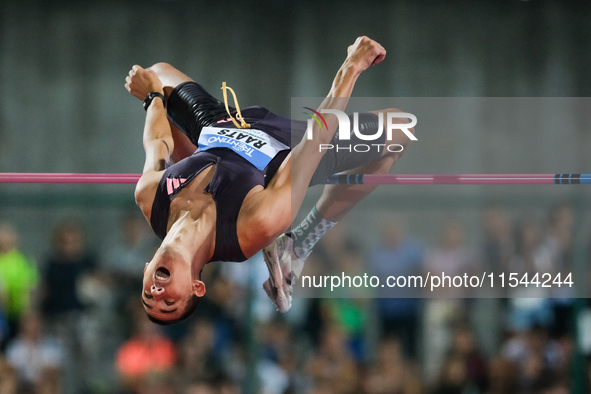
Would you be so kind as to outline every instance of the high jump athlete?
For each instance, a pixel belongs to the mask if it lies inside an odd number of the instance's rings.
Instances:
[[[376,187],[363,185],[326,185],[318,202],[303,223],[286,233],[294,219],[309,186],[320,183],[334,173],[388,173],[402,153],[378,149],[365,153],[319,150],[320,144],[333,144],[339,120],[332,113],[325,116],[327,128],[313,127],[313,139],[301,138],[305,133],[306,122],[291,121],[258,106],[240,109],[235,97],[236,109],[228,106],[225,83],[223,89],[224,103],[216,99],[190,78],[168,64],[159,63],[147,69],[135,65],[126,78],[126,90],[142,101],[147,112],[143,137],[146,160],[135,194],[136,202],[162,243],[151,261],[144,266],[142,302],[150,319],[158,324],[171,324],[185,319],[193,312],[206,289],[200,274],[205,264],[214,261],[244,261],[262,249],[271,275],[263,287],[278,309],[285,313],[290,307],[293,282],[301,273],[304,261],[319,238]],[[344,111],[357,79],[362,72],[383,60],[386,52],[381,45],[367,37],[360,37],[347,49],[347,57],[337,73],[329,93],[319,108]],[[377,112],[359,114],[359,131],[375,131],[379,125]],[[387,142],[406,146],[410,140],[400,132]],[[301,142],[290,150],[292,134]],[[351,143],[365,142],[352,135]],[[381,140],[373,142],[385,143],[385,132]],[[393,112],[397,109],[387,109],[379,112]]]

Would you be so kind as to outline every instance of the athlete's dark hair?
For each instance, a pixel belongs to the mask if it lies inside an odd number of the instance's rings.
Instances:
[[[183,313],[179,318],[172,320],[163,320],[155,318],[145,311],[149,320],[157,324],[164,326],[175,324],[181,322],[185,320],[194,313],[198,306],[201,298],[195,295],[191,295],[193,296],[187,301],[187,304]]]

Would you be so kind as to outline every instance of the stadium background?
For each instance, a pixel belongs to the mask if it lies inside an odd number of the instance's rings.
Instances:
[[[299,1],[208,2],[198,1],[4,1],[0,5],[0,172],[140,172],[143,161],[141,139],[144,111],[122,86],[132,64],[147,66],[164,60],[187,73],[215,95],[224,80],[237,92],[241,106],[261,105],[289,117],[291,98],[324,96],[351,43],[361,34],[381,42],[388,52],[385,62],[361,75],[354,95],[380,97],[585,97],[591,94],[591,7],[583,1],[499,1],[492,3],[384,1]],[[130,262],[149,254],[155,239],[129,215],[136,212],[130,186],[16,185],[0,185],[0,221],[12,225],[20,240],[17,247],[37,270],[14,274],[32,290],[30,314],[25,306],[9,306],[9,290],[4,290],[3,305],[13,333],[3,335],[3,357],[9,360],[12,338],[27,332],[18,323],[43,317],[49,356],[33,356],[33,362],[49,358],[57,368],[34,375],[45,391],[60,385],[62,392],[207,392],[426,392],[537,393],[588,392],[586,300],[546,300],[527,304],[512,300],[464,300],[437,305],[430,301],[378,301],[375,293],[354,301],[299,300],[286,317],[273,313],[261,289],[265,269],[260,261],[211,269],[216,285],[201,316],[180,327],[163,331],[172,342],[169,364],[141,366],[138,376],[116,366],[117,351],[131,338],[155,338],[158,334],[136,317],[138,286],[133,287],[145,260]],[[320,244],[316,259],[325,258],[329,268],[375,266],[380,250],[391,261],[421,269],[437,263],[453,248],[464,263],[486,264],[491,258],[519,266],[528,236],[533,237],[531,255],[542,255],[585,278],[590,225],[585,188],[509,187],[404,187],[382,187]],[[451,135],[422,135],[396,167],[399,173],[590,173],[590,131],[561,119],[529,129],[508,128],[492,135],[466,128]],[[58,282],[49,267],[59,266],[61,260],[80,260],[72,273],[72,302],[49,302]],[[57,231],[76,245],[82,232],[85,245],[66,259],[58,247]],[[123,222],[139,234],[137,245],[126,244]],[[0,378],[8,386],[14,373],[4,366]],[[0,267],[5,289],[15,288]],[[309,208],[319,191],[313,189],[305,206]],[[31,382],[21,390],[42,392]]]

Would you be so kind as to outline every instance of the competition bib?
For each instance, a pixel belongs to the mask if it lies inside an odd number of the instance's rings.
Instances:
[[[203,127],[198,140],[198,151],[203,151],[215,148],[227,148],[231,149],[248,161],[260,170],[263,170],[276,155],[280,151],[290,148],[262,131],[254,129],[221,128],[213,127]]]

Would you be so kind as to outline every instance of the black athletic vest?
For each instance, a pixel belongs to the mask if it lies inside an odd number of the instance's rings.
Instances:
[[[231,261],[238,262],[247,260],[239,246],[236,225],[239,212],[245,197],[252,188],[258,185],[267,186],[288,154],[288,150],[280,151],[263,171],[258,170],[255,166],[231,150],[217,148],[195,153],[191,156],[169,167],[161,178],[152,207],[150,224],[158,237],[162,239],[166,236],[171,200],[204,169],[214,164],[216,165],[215,175],[205,191],[212,194],[217,211],[215,246],[214,254],[210,261]],[[202,128],[206,126],[223,127],[234,127],[227,114],[223,104],[208,93],[196,82],[187,82],[175,87],[168,100],[167,107],[168,118],[196,145]],[[294,121],[274,114],[263,107],[253,106],[242,109],[242,113],[246,121],[253,128],[263,131],[289,147],[292,134],[296,136],[295,141],[300,141],[307,127],[305,121]],[[336,171],[347,170],[320,163],[318,172],[320,176],[312,178],[311,185],[322,182]],[[360,114],[360,130],[364,131],[366,127],[377,128],[377,116],[370,114]],[[362,162],[350,162],[350,168],[354,168],[372,160],[368,159]],[[326,155],[324,161],[331,163],[337,159]],[[235,110],[230,107],[231,111],[235,117]],[[360,156],[356,152],[353,157]]]
[[[169,167],[164,173],[159,184],[153,204],[151,215],[151,226],[158,237],[162,239],[166,236],[170,205],[173,198],[201,172],[208,167],[215,164],[216,168],[213,178],[204,191],[211,194],[216,205],[216,233],[214,254],[209,261],[228,261],[239,262],[247,260],[239,246],[236,225],[239,212],[245,197],[252,188],[258,185],[266,185],[266,179],[270,180],[278,167],[286,156],[287,151],[280,153],[270,164],[265,171],[260,171],[240,156],[227,149],[212,149],[204,152],[198,152]]]

